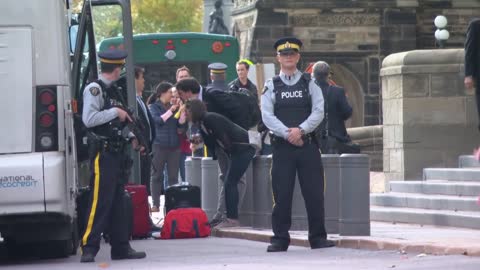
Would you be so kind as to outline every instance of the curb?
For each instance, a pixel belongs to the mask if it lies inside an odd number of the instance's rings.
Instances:
[[[467,256],[480,257],[480,247],[458,246],[434,243],[413,243],[407,240],[402,240],[379,238],[372,237],[372,239],[354,238],[348,237],[350,238],[329,239],[335,242],[336,247],[343,248],[374,250],[395,250],[404,253],[411,253],[437,255],[463,255]],[[230,229],[213,229],[211,235],[212,236],[222,238],[231,238],[270,243],[270,234],[265,234],[252,232],[238,231]],[[291,245],[305,247],[310,247],[309,243],[307,239],[301,239],[293,237],[291,239]]]

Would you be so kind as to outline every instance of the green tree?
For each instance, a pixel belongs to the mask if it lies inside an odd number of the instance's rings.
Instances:
[[[203,14],[203,0],[131,0],[131,11],[133,23],[133,30],[134,34],[143,33],[180,32],[185,31],[194,32],[198,32],[202,31]],[[95,7],[93,11],[96,39],[97,43],[105,38],[119,36],[122,32],[121,10],[117,7],[107,6]],[[79,12],[83,4],[83,0],[73,0],[72,5],[74,12]]]
[[[179,32],[184,31],[199,32],[202,30],[203,12],[203,0],[132,0],[132,12],[134,33],[147,33],[170,32]]]

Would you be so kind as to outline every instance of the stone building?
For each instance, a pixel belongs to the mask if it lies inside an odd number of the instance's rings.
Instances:
[[[293,35],[303,40],[304,46],[302,53],[301,68],[305,68],[311,61],[324,60],[332,64],[334,72],[334,81],[345,87],[355,112],[349,124],[351,127],[358,126],[382,124],[381,88],[379,76],[379,72],[383,59],[390,54],[403,51],[435,48],[434,32],[435,28],[433,21],[436,16],[441,14],[446,16],[448,20],[447,30],[451,33],[447,44],[448,48],[462,48],[468,22],[475,16],[480,16],[480,0],[233,0],[231,24],[232,33],[238,38],[241,48],[241,57],[247,57],[261,63],[275,63],[275,55],[272,45],[278,37]],[[412,88],[418,87],[412,84]]]

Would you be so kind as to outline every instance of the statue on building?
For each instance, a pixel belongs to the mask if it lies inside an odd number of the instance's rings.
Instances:
[[[224,22],[223,15],[222,4],[223,4],[222,0],[216,0],[215,5],[214,3],[215,9],[215,11],[211,12],[209,16],[210,16],[210,20],[209,24],[208,33],[219,34],[229,35],[229,32]]]

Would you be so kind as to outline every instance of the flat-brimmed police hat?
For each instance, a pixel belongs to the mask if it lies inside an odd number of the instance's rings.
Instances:
[[[101,52],[98,53],[99,58],[102,63],[112,64],[121,65],[125,64],[125,60],[128,54],[125,50],[111,49],[113,50],[108,50]]]
[[[300,40],[294,37],[285,37],[278,40],[274,43],[274,49],[279,53],[289,51],[294,51],[299,52],[303,44]]]
[[[222,74],[226,72],[227,66],[226,64],[218,62],[217,62],[209,65],[208,68],[209,68],[211,73],[218,74]]]

